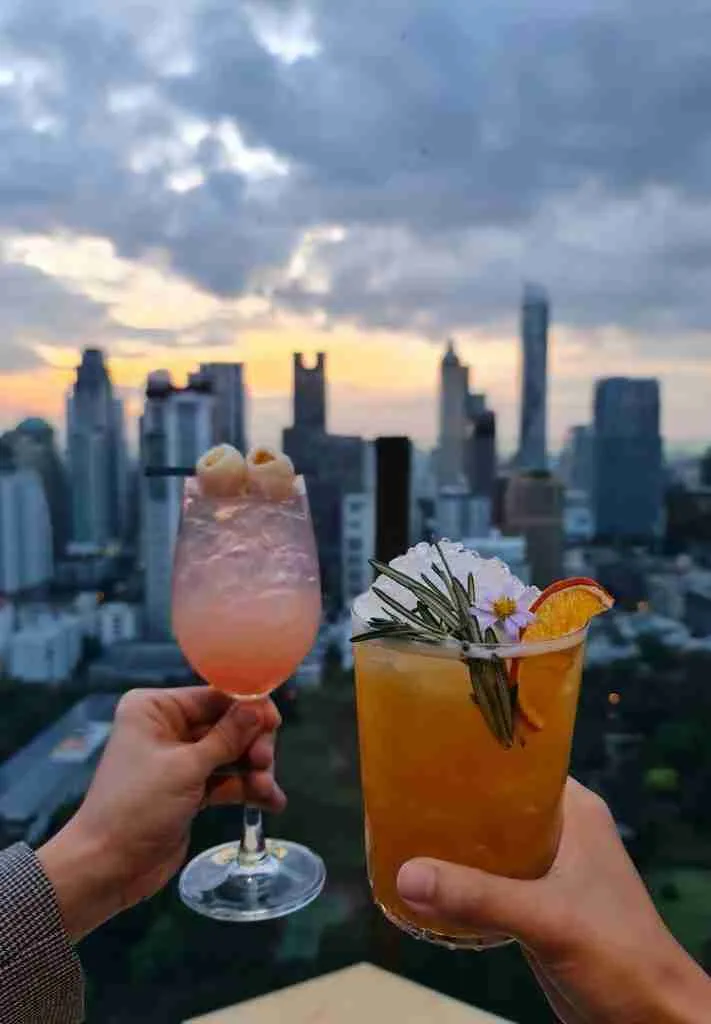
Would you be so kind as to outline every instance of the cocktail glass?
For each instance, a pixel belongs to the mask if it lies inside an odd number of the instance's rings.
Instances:
[[[453,948],[482,949],[512,941],[508,936],[481,936],[464,929],[454,929],[445,921],[417,914],[398,897],[396,881],[400,866],[411,858],[423,856],[451,861],[513,878],[532,879],[544,875],[555,858],[560,834],[562,796],[567,774],[588,627],[554,640],[528,644],[470,645],[470,658],[490,661],[495,655],[517,670],[521,694],[535,714],[535,721],[521,720],[514,745],[506,750],[495,738],[473,700],[470,676],[458,649],[416,643],[366,640],[354,645],[368,872],[375,901],[393,923],[416,937]],[[356,619],[354,633],[362,633],[365,625]]]
[[[261,701],[291,675],[313,645],[321,620],[321,593],[317,555],[304,480],[297,478],[293,496],[272,501],[255,494],[220,499],[203,496],[196,479],[187,479],[173,575],[173,625],[180,647],[197,674],[210,685],[241,701]],[[260,810],[246,806],[241,839],[206,850],[191,861],[181,874],[179,888],[182,900],[193,909],[211,918],[241,922],[274,919],[303,908],[318,896],[326,878],[322,859],[300,844],[281,840],[265,840]]]

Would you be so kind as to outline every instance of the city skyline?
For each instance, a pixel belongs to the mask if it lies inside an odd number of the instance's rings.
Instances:
[[[134,426],[146,373],[164,366],[181,382],[189,365],[218,360],[245,362],[250,369],[254,437],[273,441],[288,418],[289,355],[325,350],[331,367],[335,430],[344,433],[404,433],[429,446],[436,439],[436,370],[440,345],[450,334],[498,416],[503,451],[517,446],[517,306],[523,280],[541,280],[555,305],[550,374],[550,448],[558,448],[568,427],[591,418],[593,379],[602,361],[608,374],[659,377],[664,390],[664,435],[673,445],[703,445],[710,432],[707,405],[711,312],[704,283],[711,267],[706,224],[711,218],[704,97],[711,73],[692,51],[710,27],[711,11],[684,1],[672,16],[659,8],[646,17],[644,46],[628,3],[612,0],[599,10],[587,0],[554,1],[543,10],[486,0],[478,5],[417,0],[382,11],[371,0],[336,11],[318,0],[213,6],[206,0],[187,0],[170,12],[153,0],[140,5],[100,5],[74,0],[55,9],[40,0],[0,1],[0,34],[6,38],[0,86],[8,117],[0,195],[0,279],[4,296],[0,384],[3,429],[31,414],[59,422],[61,398],[82,347],[103,347]],[[613,74],[603,60],[612,50],[620,56]]]
[[[423,450],[436,449],[439,423],[439,375],[442,356],[448,342],[418,344],[417,359],[404,362],[389,348],[378,350],[378,342],[371,339],[369,348],[387,382],[411,383],[414,369],[431,371],[428,388],[412,390],[389,405],[389,392],[360,390],[350,382],[346,370],[350,358],[322,338],[318,341],[328,358],[331,414],[334,432],[356,435],[372,440],[381,435],[407,435]],[[136,362],[132,370],[144,372],[135,385],[126,385],[126,360],[104,351],[106,364],[114,382],[114,392],[124,402],[127,446],[135,459],[139,448],[139,425],[148,377],[158,369],[167,369],[176,385],[185,386],[202,363],[243,363],[247,396],[245,419],[247,436],[256,443],[280,444],[281,432],[291,419],[293,349],[254,349],[254,363],[245,357],[245,346],[232,348],[185,348],[176,359],[162,363]],[[4,378],[0,372],[0,431],[11,430],[26,417],[41,417],[54,428],[62,451],[66,450],[65,399],[82,356],[82,350],[65,350],[66,365],[53,367],[49,397],[42,392],[43,376],[30,375],[26,390],[18,377],[13,379],[13,393],[4,393]],[[501,428],[497,431],[503,458],[516,457],[520,426],[520,391],[517,377],[521,338],[516,338],[506,356],[507,379],[503,384],[490,374],[493,367],[470,365],[480,348],[458,336],[455,340],[462,363],[469,363],[476,392],[485,391]],[[562,420],[554,400],[549,399],[549,452],[555,457],[563,451],[570,428],[594,419],[594,392],[600,373],[585,381],[585,403]],[[708,448],[708,434],[701,428],[697,437],[665,432],[664,425],[671,418],[667,407],[673,404],[662,373],[658,377],[663,394],[662,433],[668,455],[699,454]],[[549,356],[548,390],[555,395],[557,389],[555,349]],[[264,381],[271,377],[278,381],[278,390],[260,392],[253,379]],[[692,394],[687,403],[687,417],[700,423]],[[318,353],[315,348],[305,350],[305,365],[315,365]],[[356,404],[343,408],[344,395],[352,401],[356,393]],[[643,376],[634,371],[619,376]],[[549,335],[555,336],[555,324]],[[488,388],[484,381],[494,381]]]

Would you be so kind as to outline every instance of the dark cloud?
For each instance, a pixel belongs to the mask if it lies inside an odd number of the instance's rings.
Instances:
[[[0,220],[7,230],[49,231],[60,228],[110,237],[121,255],[139,259],[159,249],[179,272],[219,295],[237,295],[259,286],[278,304],[395,328],[411,326],[430,333],[506,320],[518,301],[521,280],[532,275],[549,284],[561,320],[584,329],[613,325],[663,338],[676,331],[680,349],[696,354],[711,320],[706,278],[711,270],[711,67],[705,49],[711,30],[711,0],[684,0],[673,8],[659,0],[640,5],[629,0],[478,0],[392,0],[339,4],[329,0],[235,4],[226,0],[183,0],[172,7],[25,0],[14,8],[5,0],[5,46],[10,59],[34,62],[34,72],[0,90]],[[218,126],[235,127],[248,148],[272,151],[289,172],[262,179],[236,160]],[[299,13],[314,35],[306,57],[281,59],[268,37],[280,20],[288,36]],[[291,258],[305,234],[323,225],[339,225],[343,232],[316,238],[295,272]],[[183,190],[170,187],[171,176],[189,171],[199,184]],[[205,126],[198,144],[186,138],[188,118]]]
[[[3,338],[0,348],[3,369],[23,369],[40,361],[33,349],[33,345],[64,345],[77,343],[77,339],[86,339],[105,326],[106,318],[104,307],[88,298],[65,289],[56,280],[33,268],[15,263],[0,263],[0,322],[2,326]]]

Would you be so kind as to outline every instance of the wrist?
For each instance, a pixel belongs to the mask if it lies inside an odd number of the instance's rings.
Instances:
[[[111,857],[102,844],[72,820],[58,833],[37,851],[37,856],[46,875],[54,888],[65,928],[72,942],[76,943],[122,909],[120,879]]]
[[[698,963],[669,935],[669,949],[656,965],[651,980],[653,996],[652,1000],[651,1015],[646,1019],[661,1024],[694,1024],[709,1017],[711,1013],[711,980]]]

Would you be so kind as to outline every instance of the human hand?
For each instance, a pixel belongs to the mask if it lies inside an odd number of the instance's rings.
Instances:
[[[398,877],[399,894],[417,912],[441,918],[483,934],[506,934],[518,939],[557,1016],[567,1024],[686,1024],[711,1018],[711,981],[683,950],[666,929],[621,842],[609,810],[600,798],[570,778],[565,791],[563,832],[556,860],[547,875],[536,881],[514,880],[430,859],[415,859],[402,867]]]
[[[109,917],[155,893],[176,873],[186,855],[192,821],[202,806],[247,802],[275,812],[282,809],[286,799],[273,778],[274,738],[281,717],[271,701],[238,705],[224,694],[203,686],[170,690],[134,690],[123,697],[117,708],[112,734],[84,803],[70,822],[37,853],[57,893],[67,930],[74,940],[82,937]],[[244,770],[241,775],[221,776],[218,769],[239,760]]]

